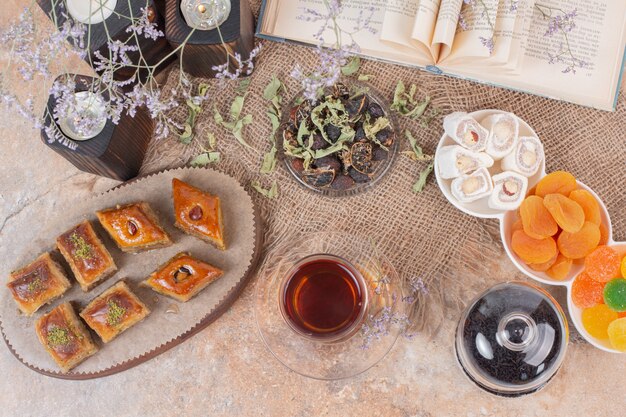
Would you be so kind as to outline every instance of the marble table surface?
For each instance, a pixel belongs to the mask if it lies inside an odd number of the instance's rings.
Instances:
[[[624,356],[605,353],[582,341],[571,342],[561,371],[545,389],[533,395],[516,399],[503,399],[482,392],[466,379],[454,359],[453,338],[457,317],[448,317],[444,326],[433,338],[422,334],[411,340],[400,338],[388,356],[375,367],[355,378],[333,382],[325,382],[304,378],[286,369],[268,352],[260,339],[254,322],[252,296],[255,286],[254,280],[227,313],[209,327],[181,345],[148,362],[120,374],[92,381],[65,381],[39,375],[19,363],[4,345],[0,346],[0,416],[124,416],[217,415],[240,416],[442,416],[606,416],[626,407],[626,361]],[[5,115],[0,121],[2,144],[0,151],[0,245],[11,245],[11,237],[2,233],[3,226],[30,204],[41,199],[77,199],[115,186],[117,182],[81,172],[41,143],[38,133],[22,118]],[[0,25],[4,26],[30,1],[8,0],[0,16]],[[513,267],[505,256],[497,261],[497,273],[504,279]],[[0,59],[3,69],[8,57],[5,53]],[[30,86],[23,84],[23,94]]]

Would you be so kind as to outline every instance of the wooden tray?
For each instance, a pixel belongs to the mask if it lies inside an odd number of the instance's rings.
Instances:
[[[259,261],[262,237],[260,217],[251,197],[237,181],[240,188],[237,192],[246,194],[252,207],[253,217],[254,238],[252,254],[247,269],[222,296],[212,308],[207,308],[207,313],[196,323],[186,330],[170,340],[155,347],[141,354],[127,359],[104,369],[92,372],[80,371],[80,367],[65,374],[53,369],[47,369],[35,365],[24,359],[23,354],[14,348],[5,330],[7,318],[0,317],[0,331],[7,346],[14,356],[24,365],[41,374],[61,379],[78,380],[94,379],[124,371],[149,360],[185,341],[205,328],[223,314],[233,304],[252,277]],[[115,196],[122,189],[129,187],[140,187],[145,179],[153,177],[169,177],[175,176],[184,180],[191,176],[191,183],[195,184],[193,178],[206,175],[232,182],[233,178],[213,170],[202,168],[180,168],[171,170],[166,170],[122,184],[93,198],[103,200],[105,195]],[[101,230],[97,229],[105,244],[117,262],[122,257],[132,257],[139,260],[142,255],[122,254]],[[92,298],[110,286],[120,278],[124,277],[124,264],[118,273],[90,292],[87,297]],[[43,307],[31,318],[33,322],[39,316],[61,302],[73,299],[67,295],[49,305]],[[161,213],[162,223],[168,232],[172,231],[173,227],[170,220],[174,214]],[[121,202],[114,199],[108,199],[105,208],[120,203],[126,203],[129,198],[124,198]],[[151,192],[171,195],[169,181],[162,190],[154,190]],[[74,223],[68,220],[68,222],[60,221],[59,230],[71,228]],[[109,344],[122,343],[128,343],[129,339],[123,339],[124,335]],[[85,213],[95,226],[99,225],[92,213]],[[161,303],[170,303],[170,300],[158,295]],[[176,303],[181,311],[188,306],[183,303]],[[23,259],[33,259],[40,253],[38,252],[32,256],[27,256]],[[9,296],[4,298],[6,302],[14,303]],[[49,241],[49,250],[53,246],[54,240]],[[32,348],[43,350],[43,346],[39,345]],[[211,285],[203,291],[211,292]],[[101,342],[101,348],[108,348],[108,344],[103,346]],[[73,288],[78,287],[77,283],[73,282]],[[94,340],[100,342],[98,338],[94,334]],[[140,327],[145,323],[139,323],[136,328]],[[7,291],[6,288],[0,288],[0,291]],[[25,252],[28,248],[20,248]],[[166,255],[162,261],[168,260]],[[68,277],[73,281],[69,272]],[[199,184],[199,188],[206,188]],[[11,265],[14,269],[18,265]],[[147,321],[153,317],[148,316]],[[185,250],[180,248],[175,251]],[[155,182],[154,178],[149,181]]]

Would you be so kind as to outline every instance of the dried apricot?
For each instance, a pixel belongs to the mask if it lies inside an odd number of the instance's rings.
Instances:
[[[620,268],[621,260],[619,255],[615,249],[607,246],[599,246],[584,258],[584,271],[593,279],[600,282],[607,282],[620,276]]]
[[[602,222],[599,226],[600,231],[601,235],[600,241],[599,245],[604,245],[608,244],[608,240],[609,238],[608,234],[608,230],[607,226],[603,223]]]
[[[605,284],[594,280],[584,272],[581,272],[575,279],[572,286],[571,292],[573,304],[582,309],[592,307],[595,305],[603,303],[603,292]]]
[[[544,197],[549,194],[558,193],[567,196],[574,190],[577,188],[576,178],[571,173],[563,171],[555,171],[542,178],[538,183],[536,187],[535,196]]]
[[[549,277],[556,280],[562,280],[566,279],[571,269],[573,261],[570,259],[559,253],[555,262],[546,272]]]
[[[576,202],[561,194],[549,194],[544,197],[543,202],[544,205],[558,225],[560,227],[567,232],[576,232],[580,230],[585,221],[585,214],[581,206]]]
[[[521,219],[518,219],[512,224],[511,229],[511,233],[515,232],[517,230],[523,230],[523,225]]]
[[[541,239],[536,239],[529,236],[522,230],[518,230],[513,233],[511,240],[511,245],[513,252],[525,262],[529,264],[539,264],[547,262],[551,259],[558,253],[555,241],[552,237],[549,237]]]
[[[536,186],[535,186],[531,188],[527,191],[527,196],[534,195],[535,195],[536,190]]]
[[[558,227],[550,212],[545,208],[542,197],[530,196],[524,200],[520,206],[520,215],[524,230],[528,236],[536,239],[540,239],[551,236],[557,233]]]
[[[622,278],[626,278],[626,256],[624,256],[621,261],[621,264],[620,269]]]
[[[577,259],[585,257],[597,247],[600,240],[600,231],[598,226],[590,222],[585,222],[582,228],[578,232],[572,233],[564,231],[559,235],[557,243],[559,250],[563,255],[571,259]]]
[[[535,271],[544,272],[548,270],[556,261],[558,256],[558,250],[557,252],[551,259],[546,262],[542,263],[529,263],[527,264],[529,268],[533,269]]]
[[[569,195],[569,198],[579,204],[583,210],[585,215],[585,220],[600,225],[601,223],[601,216],[600,207],[596,199],[589,191],[582,189],[572,191]]]

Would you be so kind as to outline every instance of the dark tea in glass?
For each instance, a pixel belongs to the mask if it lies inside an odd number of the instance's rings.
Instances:
[[[365,283],[360,273],[347,261],[338,257],[324,254],[306,257],[296,264],[287,275],[282,285],[281,296],[281,310],[288,324],[299,333],[312,338],[328,341],[338,340],[351,335],[359,326],[363,318],[367,301],[367,292]]]

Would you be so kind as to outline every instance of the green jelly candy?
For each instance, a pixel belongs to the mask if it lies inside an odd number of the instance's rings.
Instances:
[[[606,305],[610,308],[615,311],[621,312],[626,311],[626,279],[621,278],[617,278],[610,281],[605,285],[603,293],[604,301]]]

